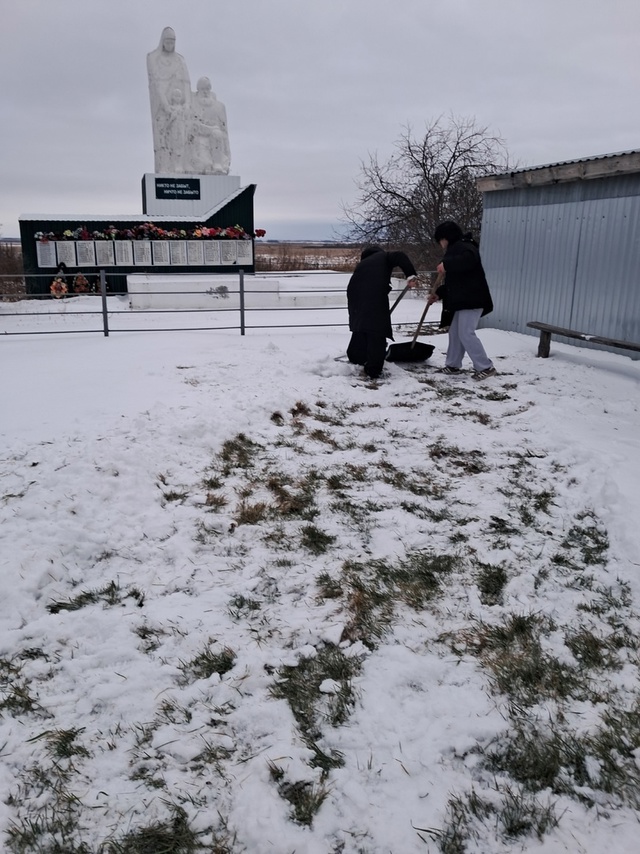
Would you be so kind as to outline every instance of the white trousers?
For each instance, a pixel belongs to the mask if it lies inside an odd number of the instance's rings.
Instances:
[[[460,369],[462,365],[463,358],[466,352],[471,360],[475,371],[483,371],[494,366],[488,357],[482,343],[476,333],[477,325],[482,315],[482,308],[455,311],[449,330],[449,340],[446,358],[446,366]]]

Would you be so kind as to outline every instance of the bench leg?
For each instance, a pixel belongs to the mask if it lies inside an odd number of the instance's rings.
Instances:
[[[539,345],[537,355],[538,357],[547,358],[549,355],[550,351],[551,333],[547,331],[541,331],[540,334]]]

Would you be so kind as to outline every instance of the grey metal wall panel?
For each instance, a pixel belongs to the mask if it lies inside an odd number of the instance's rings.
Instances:
[[[603,336],[638,342],[640,338],[640,198],[627,197],[585,203],[582,224],[580,251],[577,265],[575,295],[570,321],[570,328],[588,331],[595,330]]]
[[[636,342],[640,342],[640,174],[574,183],[485,193],[482,229],[481,252],[496,309],[482,321],[481,325],[537,335],[526,327],[526,322],[536,320],[603,336]],[[580,346],[601,347],[580,342]],[[629,351],[630,358],[640,358]]]
[[[567,319],[570,315],[579,233],[575,226],[573,217],[564,217],[562,204],[528,208],[503,208],[486,211],[483,217],[481,251],[495,306],[494,312],[483,320],[483,325],[527,333],[526,323],[532,319],[561,324],[560,318]]]

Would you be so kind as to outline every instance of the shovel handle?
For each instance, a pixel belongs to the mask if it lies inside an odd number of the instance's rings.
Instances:
[[[427,302],[415,332],[411,343],[410,348],[413,349],[430,305],[431,303]],[[444,277],[444,273],[438,273],[436,280],[431,290],[431,294],[435,293],[435,291],[440,285]]]
[[[390,314],[391,314],[410,288],[412,284],[408,283],[404,288],[395,301],[390,309]]]
[[[443,272],[438,272],[435,281],[432,286],[430,292],[433,296],[442,283],[444,279],[446,274]]]
[[[425,307],[411,342],[410,348],[413,349],[425,318],[429,307],[429,302],[425,306]]]

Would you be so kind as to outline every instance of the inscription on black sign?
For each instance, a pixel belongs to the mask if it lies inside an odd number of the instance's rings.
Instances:
[[[155,178],[156,199],[181,199],[200,200],[200,179],[179,179]]]

